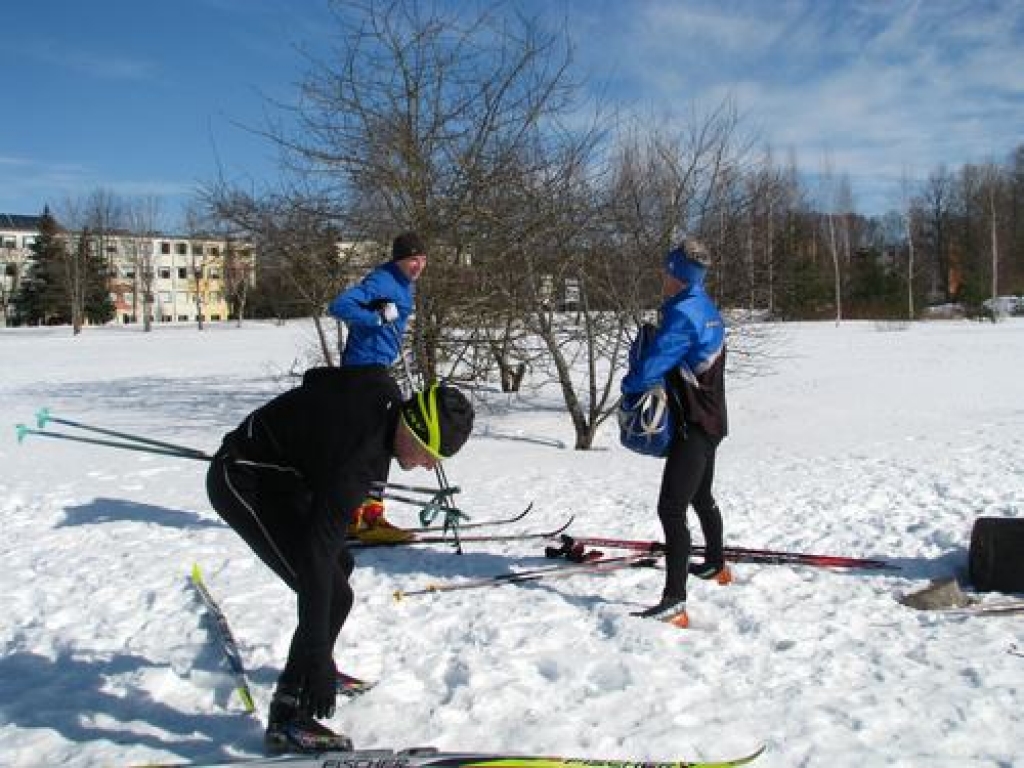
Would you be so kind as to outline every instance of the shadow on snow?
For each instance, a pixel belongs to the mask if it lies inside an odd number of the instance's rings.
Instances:
[[[66,527],[104,524],[116,522],[137,522],[158,525],[178,529],[220,528],[226,525],[218,518],[205,518],[192,511],[179,510],[127,500],[107,498],[98,498],[85,504],[69,506],[65,508],[65,520],[56,527]]]

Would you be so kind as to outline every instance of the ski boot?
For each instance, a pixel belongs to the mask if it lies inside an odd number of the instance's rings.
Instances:
[[[279,686],[275,692],[271,702],[267,727],[264,739],[264,748],[268,755],[278,755],[288,753],[306,754],[333,751],[351,751],[353,747],[351,739],[344,735],[335,733],[301,710],[300,705],[300,692],[297,687]]]
[[[705,561],[706,562],[698,564],[692,562],[688,567],[689,574],[703,580],[712,580],[720,585],[724,586],[733,583],[733,575],[728,565],[724,562],[717,563]]]
[[[665,595],[657,605],[631,614],[638,617],[655,619],[672,625],[679,628],[685,628],[689,626],[689,619],[687,614],[685,598],[678,598]]]
[[[368,497],[353,515],[353,520],[348,529],[348,535],[366,543],[377,544],[391,544],[402,543],[410,540],[414,537],[411,532],[396,526],[386,519],[383,501]]]

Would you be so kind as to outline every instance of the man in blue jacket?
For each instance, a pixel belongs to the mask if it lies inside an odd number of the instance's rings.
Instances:
[[[706,249],[696,239],[689,238],[669,252],[664,261],[662,320],[653,337],[620,384],[624,396],[640,395],[658,387],[665,391],[678,427],[665,461],[657,507],[666,542],[666,577],[661,601],[635,615],[659,619],[684,628],[689,622],[686,607],[686,585],[688,573],[727,584],[731,578],[723,557],[723,527],[721,513],[712,494],[716,449],[727,433],[727,414],[724,381],[726,351],[724,322],[704,287],[708,258]],[[691,538],[686,519],[687,509],[692,504],[697,514],[705,540],[705,562],[690,566]]]
[[[328,307],[329,314],[346,323],[348,338],[342,356],[341,367],[378,368],[386,372],[400,356],[405,331],[414,309],[414,284],[427,265],[426,250],[417,233],[408,230],[393,240],[391,260],[373,269],[361,282],[338,295]],[[411,534],[391,524],[385,517],[382,493],[373,490],[354,515],[350,533],[363,539],[384,543],[398,542],[410,538]],[[388,473],[385,465],[378,476],[386,480]]]

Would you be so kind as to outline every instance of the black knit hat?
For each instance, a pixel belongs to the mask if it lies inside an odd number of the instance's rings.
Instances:
[[[456,388],[444,385],[432,384],[423,391],[416,393],[402,405],[401,416],[402,420],[419,442],[434,458],[443,459],[453,456],[467,440],[472,430],[474,415],[473,407],[466,397]]]
[[[398,261],[425,253],[425,249],[421,240],[416,232],[408,231],[399,235],[394,239],[392,249],[392,261]]]

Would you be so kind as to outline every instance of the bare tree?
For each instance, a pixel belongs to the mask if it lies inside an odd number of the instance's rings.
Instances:
[[[337,337],[324,322],[327,305],[352,276],[351,261],[359,246],[341,247],[342,235],[333,224],[333,211],[329,200],[295,188],[285,193],[273,193],[258,197],[220,182],[201,190],[202,198],[214,219],[230,224],[235,231],[243,234],[259,255],[259,264],[255,267],[263,280],[281,280],[289,286],[288,295],[300,304],[297,310],[313,319],[324,364],[334,364]],[[244,280],[237,272],[242,263],[239,253],[234,253],[233,284],[237,290]]]
[[[843,315],[842,308],[842,270],[837,219],[839,218],[839,188],[835,179],[830,155],[826,154],[823,162],[822,183],[823,194],[822,199],[826,208],[826,219],[828,231],[828,245],[833,267],[835,314],[835,322],[837,326],[841,323]]]
[[[160,207],[160,199],[155,196],[142,196],[128,201],[124,207],[125,243],[134,273],[134,313],[137,318],[141,313],[144,332],[151,332],[154,309],[155,255],[153,251],[153,239],[159,231]]]
[[[491,191],[524,171],[540,173],[541,167],[520,167],[522,160],[544,163],[551,153],[536,153],[542,132],[552,141],[559,116],[567,113],[574,87],[567,77],[570,49],[563,36],[543,32],[537,22],[521,17],[501,18],[498,8],[455,14],[412,0],[361,0],[333,3],[339,41],[330,59],[310,59],[310,70],[303,82],[293,130],[275,128],[268,132],[284,151],[291,170],[322,184],[336,202],[333,216],[348,240],[387,243],[396,232],[411,228],[420,232],[431,255],[431,265],[418,283],[416,317],[411,338],[418,365],[426,377],[433,379],[451,321],[476,301],[462,292],[469,260],[485,250],[493,217],[487,207]]]

